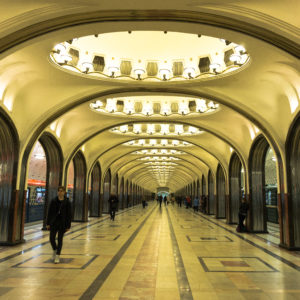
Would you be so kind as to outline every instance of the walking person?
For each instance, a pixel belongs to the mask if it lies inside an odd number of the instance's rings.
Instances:
[[[199,199],[196,195],[193,201],[193,207],[195,213],[197,211],[198,213],[199,205]]]
[[[118,199],[116,195],[115,194],[111,194],[111,195],[108,201],[109,203],[109,211],[111,219],[112,220],[114,221],[115,217],[115,215],[118,205]]]
[[[159,204],[161,209],[162,200],[163,200],[161,195],[159,195],[158,198]]]
[[[246,230],[246,228],[244,224],[244,221],[246,218],[249,207],[249,204],[247,203],[245,198],[242,198],[242,201],[239,208],[239,223],[237,229],[238,232],[245,232]]]
[[[57,196],[51,201],[48,212],[47,216],[46,225],[47,230],[50,230],[50,241],[53,251],[53,255],[52,257],[55,264],[60,263],[60,256],[62,248],[63,243],[63,239],[64,233],[70,230],[72,217],[71,206],[70,200],[66,197],[66,190],[64,186],[59,186],[58,189]],[[56,245],[56,236],[58,233],[58,242]]]
[[[145,198],[145,196],[142,196],[142,205],[144,209],[147,205]]]

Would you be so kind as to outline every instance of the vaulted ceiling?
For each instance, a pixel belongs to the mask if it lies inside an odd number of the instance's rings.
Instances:
[[[231,154],[236,151],[247,170],[249,151],[255,137],[262,134],[266,137],[274,151],[284,157],[286,137],[292,120],[299,111],[300,89],[299,73],[300,39],[299,20],[300,2],[271,0],[255,1],[188,1],[184,0],[148,1],[66,1],[12,1],[2,0],[0,6],[0,105],[9,114],[17,129],[21,144],[21,155],[33,145],[44,131],[52,132],[61,145],[66,162],[81,148],[89,169],[99,160],[103,172],[107,169],[151,191],[160,186],[166,186],[175,191],[207,174],[209,169],[215,173],[219,163],[227,175]],[[73,43],[74,50],[84,48],[80,55],[89,54],[88,46],[108,63],[117,59],[132,62],[131,77],[111,76],[108,65],[106,69],[108,73],[97,76],[70,67],[64,68],[62,63],[55,63],[50,56],[57,45],[78,38],[97,34],[97,44],[91,46],[84,43]],[[207,55],[213,60],[214,55],[219,55],[221,44],[219,38],[223,40],[225,50],[236,45],[243,45],[250,60],[230,72],[216,72],[210,68],[204,77],[199,67],[199,59]],[[118,112],[107,110],[97,111],[90,105],[96,101],[107,104],[108,99],[117,99],[120,106],[125,105],[122,99],[143,103],[155,104],[157,112],[149,115],[134,113],[122,113],[122,107]],[[167,69],[175,74],[172,63],[177,59],[187,68],[189,58],[193,58],[194,68],[199,76],[192,78],[186,77],[167,79],[160,75],[161,64],[167,64]],[[205,113],[199,112],[190,106],[198,99],[205,99],[207,104],[212,100],[218,108]],[[171,103],[186,100],[191,113],[180,113],[179,104],[173,104],[173,112],[163,113],[162,107],[165,101]],[[148,80],[143,78],[151,73],[147,66],[148,61],[157,62],[158,75]],[[205,36],[214,37],[215,44],[205,40],[203,46],[184,37],[183,33],[201,40]],[[142,81],[138,79],[134,70],[137,63],[141,63],[144,70]],[[187,134],[179,133],[174,129],[176,125],[184,125]],[[157,125],[167,124],[170,133],[164,134]],[[144,129],[137,133],[131,130],[135,124],[141,124]],[[100,39],[108,34],[122,32],[111,39]],[[113,128],[126,125],[128,130],[116,132]],[[146,132],[149,125],[156,125],[156,131],[152,133]],[[189,127],[199,130],[200,134],[189,134]],[[155,32],[152,39],[148,36],[148,32]],[[168,164],[168,157],[173,157],[172,164]],[[123,144],[130,141],[136,141],[131,145]],[[174,154],[168,150],[178,150]]]

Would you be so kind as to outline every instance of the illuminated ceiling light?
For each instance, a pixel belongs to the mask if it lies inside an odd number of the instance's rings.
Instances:
[[[58,54],[65,53],[66,51],[66,46],[64,44],[60,43],[54,46],[54,51]]]
[[[194,78],[196,73],[195,68],[191,67],[188,67],[184,69],[184,76],[189,79],[193,79]]]
[[[141,124],[134,124],[133,127],[133,132],[137,134],[141,133]]]
[[[135,112],[134,105],[134,101],[128,100],[126,101],[124,101],[124,107],[123,111],[127,114],[129,115],[134,113]]]
[[[155,125],[153,124],[148,124],[147,127],[147,133],[151,135],[155,133]]]
[[[189,111],[188,102],[185,100],[183,100],[179,103],[178,108],[179,106],[178,111],[178,112],[183,115],[184,115],[188,114],[190,110]]]
[[[170,114],[171,112],[171,110],[170,103],[166,102],[164,102],[161,107],[161,113],[166,116]]]
[[[177,140],[173,140],[172,143],[173,146],[178,146],[179,145],[179,141]]]
[[[235,51],[238,53],[242,54],[246,53],[246,49],[241,45],[237,45],[239,46],[235,47]]]
[[[149,116],[153,114],[153,108],[152,103],[151,103],[148,101],[147,101],[143,103],[142,113],[147,116]]]
[[[221,66],[219,63],[211,63],[210,66],[209,66],[212,71],[212,72],[217,73],[219,73]]]
[[[189,126],[189,131],[191,134],[195,134],[198,130],[198,129],[192,126]]]
[[[106,107],[107,111],[111,112],[112,113],[116,111],[116,104],[117,100],[113,98],[108,98],[107,100]]]
[[[141,80],[141,76],[145,73],[145,70],[143,69],[135,69],[134,72],[137,76],[137,79],[140,80]]]
[[[161,145],[166,146],[168,144],[168,140],[163,139],[162,141],[161,139]]]
[[[157,145],[156,144],[156,140],[155,139],[151,139],[150,141],[150,145],[153,146]]]
[[[230,59],[229,57],[230,61],[234,62],[236,64],[240,64],[242,57],[238,54],[233,53],[230,57]]]
[[[108,66],[109,76],[113,78],[115,77],[117,72],[119,71],[119,67],[115,66],[110,66],[109,68]]]
[[[207,110],[206,101],[203,99],[196,99],[196,110],[201,113],[205,112]]]
[[[93,69],[93,64],[89,62],[84,62],[80,65],[82,66],[82,71],[86,73],[87,73]],[[71,59],[72,61],[72,58]]]
[[[121,127],[120,125],[120,130],[122,133],[126,133],[128,130],[128,126],[126,125],[122,125]]]
[[[169,79],[170,77],[171,71],[169,69],[165,68],[161,69],[160,68],[159,72],[161,76],[161,78],[165,81]]]
[[[161,124],[161,134],[166,135],[169,133],[169,124]]]
[[[142,139],[138,141],[139,145],[143,146],[144,144],[145,146],[145,141],[146,140]]]
[[[184,132],[183,125],[179,124],[176,124],[175,127],[175,133],[179,135],[183,133]]]

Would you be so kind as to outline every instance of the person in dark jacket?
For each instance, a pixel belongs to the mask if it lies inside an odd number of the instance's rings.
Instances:
[[[246,218],[249,207],[249,204],[247,203],[245,198],[242,198],[242,201],[239,208],[239,224],[237,230],[238,231],[246,231],[246,226],[245,228],[244,222],[245,218]]]
[[[118,199],[116,195],[115,194],[111,194],[111,195],[108,201],[109,203],[109,212],[111,217],[111,221],[112,219],[114,222],[115,217],[115,213],[117,209],[118,205]]]
[[[48,231],[50,229],[50,241],[53,251],[53,259],[54,263],[60,263],[60,256],[62,248],[63,242],[63,237],[65,232],[70,230],[72,217],[71,209],[71,205],[69,199],[65,197],[66,191],[65,186],[59,186],[58,189],[57,197],[52,200],[49,207],[46,223]],[[58,233],[58,242],[56,245],[56,236]]]

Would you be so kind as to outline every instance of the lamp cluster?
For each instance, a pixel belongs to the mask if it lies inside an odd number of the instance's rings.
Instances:
[[[109,49],[100,44],[100,49],[95,46],[90,49],[86,48],[87,43],[83,43],[87,39],[92,44],[98,45],[101,35],[96,35],[93,37],[84,37],[62,42],[54,46],[50,56],[53,62],[62,67],[72,71],[100,78],[110,78],[153,81],[188,80],[215,76],[233,71],[246,64],[249,58],[245,48],[241,45],[225,41],[223,47],[218,46],[215,50],[211,49],[207,54],[202,53],[183,56],[166,59],[163,55],[155,59],[135,57],[136,53],[133,50],[132,56],[125,59],[122,58],[125,54],[121,52],[119,57],[111,56]],[[194,47],[199,47],[199,52],[202,46],[195,43]],[[102,52],[107,50],[107,53],[97,54]]]
[[[133,124],[128,124],[112,128],[111,132],[120,134],[135,135],[179,135],[184,136],[197,135],[203,132],[197,128],[193,126],[186,125],[180,124],[161,124],[135,123]]]
[[[181,141],[173,139],[139,139],[137,140],[132,140],[128,142],[126,142],[122,145],[128,146],[132,146],[139,147],[141,146],[146,147],[181,147],[192,146],[192,144],[188,142],[184,141]]]
[[[144,100],[138,97],[136,98],[109,98],[101,100],[96,100],[90,103],[90,108],[95,111],[105,113],[124,115],[145,116],[159,115],[162,116],[179,115],[184,116],[192,114],[198,114],[209,113],[215,111],[219,106],[219,104],[214,102],[203,99],[184,98],[176,97],[166,100],[162,99],[154,101],[145,99]],[[126,127],[122,127],[122,131],[128,131]]]
[[[137,160],[142,160],[142,161],[146,160],[151,161],[171,161],[176,160],[176,161],[180,160],[179,158],[171,156],[157,156],[149,157],[151,156],[148,156],[144,157]]]
[[[183,151],[179,151],[174,149],[143,149],[145,150],[135,151],[130,154],[137,155],[181,155],[185,153]]]

